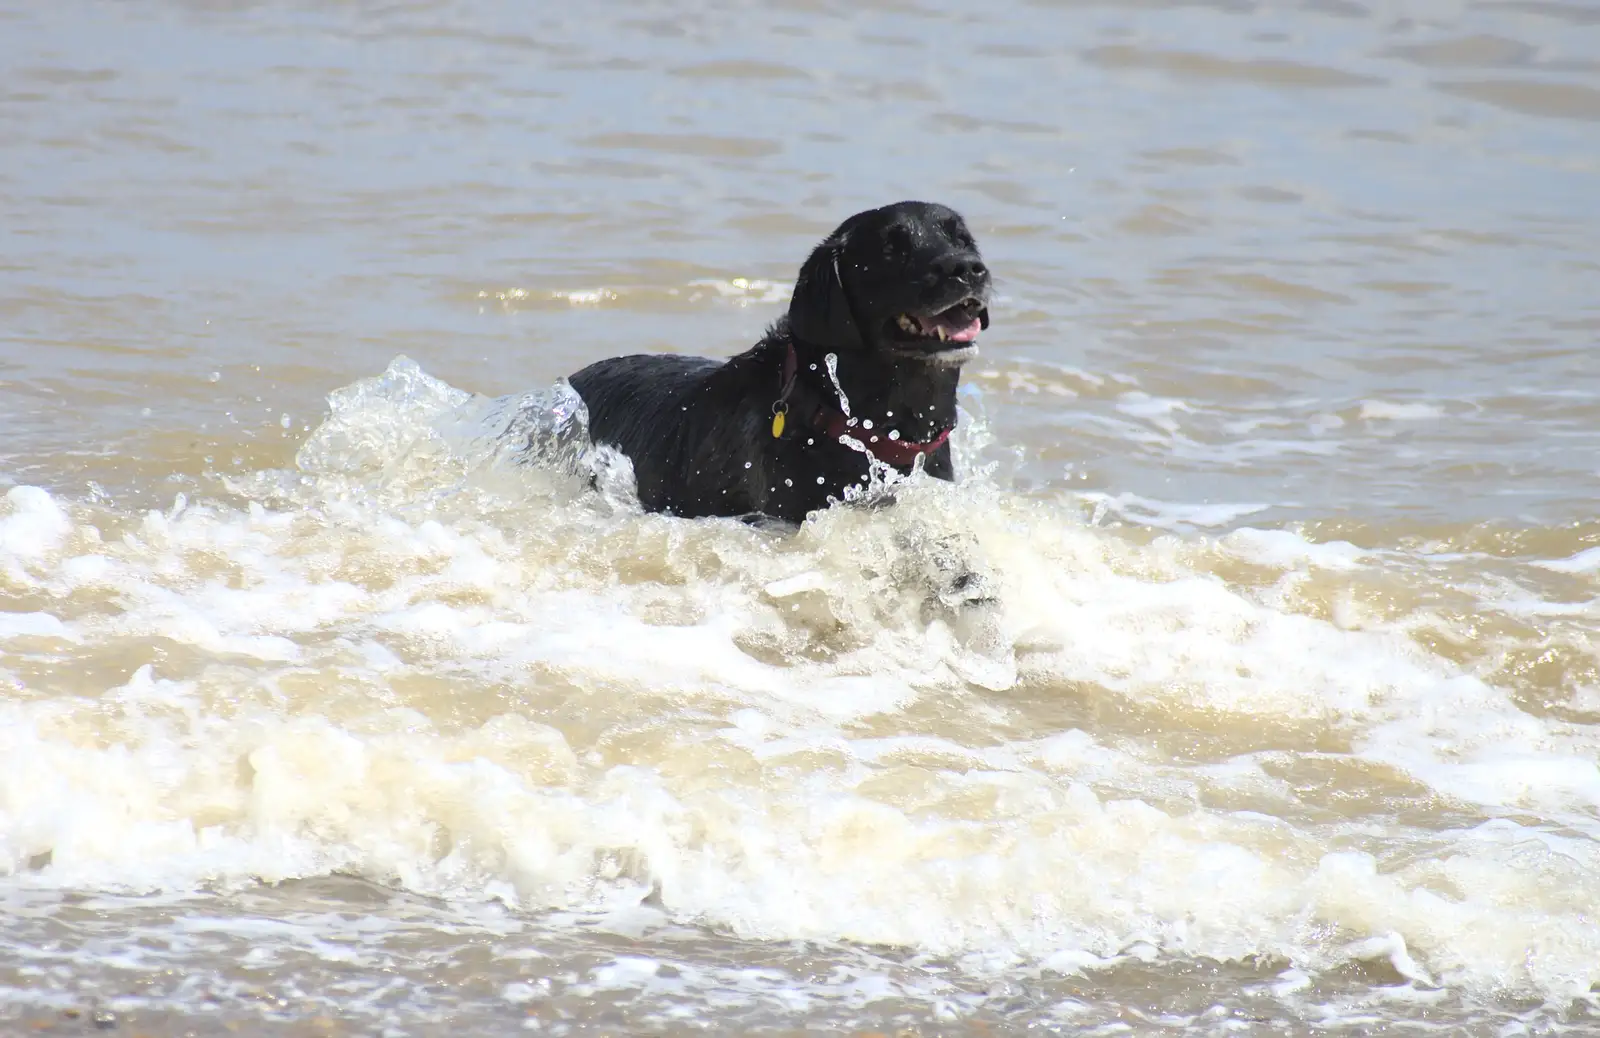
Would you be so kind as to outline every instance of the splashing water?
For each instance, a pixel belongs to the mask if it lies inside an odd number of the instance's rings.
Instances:
[[[0,706],[0,863],[30,890],[188,890],[351,874],[419,896],[502,903],[515,912],[637,913],[746,940],[845,940],[943,958],[964,984],[1119,968],[1153,958],[1275,963],[1300,972],[1271,997],[1290,1000],[1355,962],[1384,961],[1417,991],[1575,999],[1600,979],[1600,935],[1588,916],[1600,888],[1597,737],[1585,726],[1523,713],[1512,692],[1452,665],[1411,636],[1438,614],[1428,562],[1259,530],[1189,538],[1085,527],[1073,506],[1003,492],[981,474],[955,486],[916,473],[896,484],[893,508],[828,508],[791,533],[645,514],[624,500],[626,466],[587,445],[581,404],[567,387],[489,400],[449,388],[402,357],[381,376],[339,390],[289,472],[264,472],[229,483],[240,504],[195,498],[139,516],[21,486],[7,490],[0,520],[0,580],[15,609],[0,615],[0,680],[15,690]],[[1332,585],[1367,580],[1392,612],[1325,606]]]
[[[867,456],[869,468],[867,483],[863,485],[846,485],[843,491],[845,503],[865,503],[890,499],[894,487],[906,478],[890,464],[879,459],[867,441],[847,433],[838,436],[838,443]],[[824,358],[826,370],[837,395],[847,428],[855,429],[860,421],[852,416],[848,397],[839,380],[837,370],[838,356],[829,352]],[[921,473],[925,464],[925,455],[918,454],[911,465],[913,473]],[[894,439],[900,438],[896,430],[887,434]]]
[[[842,412],[851,425],[855,424],[851,414],[849,400],[839,381],[837,369],[838,359],[836,354],[831,352],[825,355],[824,361],[826,370],[837,395]]]

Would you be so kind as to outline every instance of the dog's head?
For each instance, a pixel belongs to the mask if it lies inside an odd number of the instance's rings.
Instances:
[[[856,214],[845,221],[814,250],[801,269],[789,307],[789,328],[797,340],[837,351],[879,351],[936,363],[957,364],[975,354],[978,333],[989,326],[988,301],[991,277],[961,216],[949,207],[931,203],[907,201]]]

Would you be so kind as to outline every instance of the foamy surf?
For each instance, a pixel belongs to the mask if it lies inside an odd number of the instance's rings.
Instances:
[[[916,477],[896,487],[891,508],[830,508],[794,531],[640,513],[625,460],[587,445],[581,403],[566,387],[492,400],[470,396],[400,358],[382,375],[339,390],[290,471],[261,472],[144,515],[14,485],[0,515],[0,856],[16,898],[71,891],[178,896],[202,888],[245,897],[256,885],[348,875],[480,914],[499,904],[510,928],[549,933],[691,927],[748,941],[850,942],[945,962],[949,971],[882,988],[952,1020],[1015,996],[1004,977],[1057,977],[1165,961],[1280,964],[1271,997],[1289,1005],[1328,976],[1378,962],[1417,998],[1583,1000],[1600,977],[1597,742],[1591,725],[1523,708],[1517,687],[1428,647],[1446,591],[1425,555],[1316,542],[1287,530],[1173,534],[1089,526],[1077,501],[1011,495],[984,474],[981,424],[957,442],[963,485]],[[707,963],[605,962],[570,990],[671,992],[733,982]],[[940,595],[952,566],[980,571],[998,604],[978,605]],[[1242,505],[1177,517],[1182,526],[1247,516]],[[504,996],[517,1006],[543,996],[532,986]]]

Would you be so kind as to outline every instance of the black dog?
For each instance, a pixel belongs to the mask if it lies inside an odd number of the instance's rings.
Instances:
[[[638,355],[599,361],[569,379],[587,406],[593,443],[613,445],[631,459],[643,507],[686,517],[764,515],[796,523],[869,481],[870,456],[904,473],[920,458],[931,476],[954,479],[948,438],[956,423],[956,393],[961,363],[974,354],[979,330],[988,327],[989,274],[961,216],[942,205],[908,201],[853,215],[818,246],[801,268],[789,308],[753,349],[725,361],[667,355]]]

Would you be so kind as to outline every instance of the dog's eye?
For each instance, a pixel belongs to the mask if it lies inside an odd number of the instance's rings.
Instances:
[[[965,248],[975,248],[975,240],[960,221],[953,218],[944,221],[943,228],[949,238]]]
[[[885,232],[885,254],[891,256],[909,249],[912,243],[909,229],[902,225],[896,224],[887,228]]]

